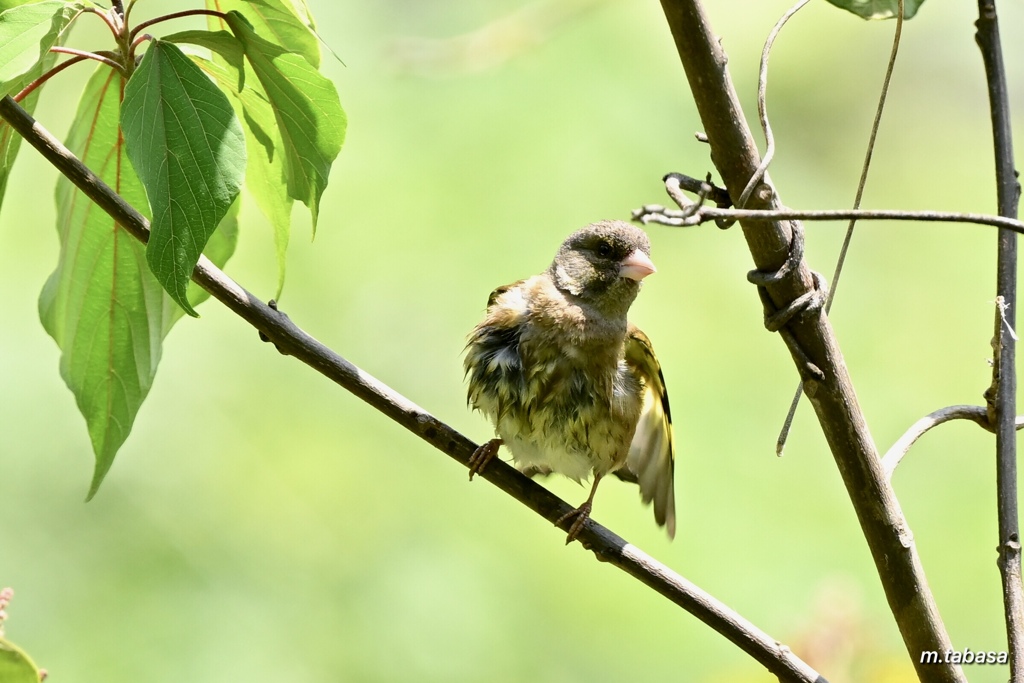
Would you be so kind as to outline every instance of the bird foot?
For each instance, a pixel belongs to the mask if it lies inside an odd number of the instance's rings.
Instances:
[[[469,462],[469,479],[472,480],[475,474],[482,472],[490,461],[494,458],[503,442],[501,438],[495,438],[479,446],[470,457]]]
[[[575,518],[568,531],[566,542],[567,545],[576,539],[590,516],[592,508],[592,503],[589,499],[577,508],[563,515],[555,522],[555,526],[559,526],[564,522],[572,518]]]

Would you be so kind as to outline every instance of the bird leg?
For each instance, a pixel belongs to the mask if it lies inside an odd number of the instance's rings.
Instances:
[[[578,535],[589,518],[595,493],[598,485],[603,475],[595,473],[594,482],[587,500],[577,508],[563,515],[555,522],[555,526],[559,526],[565,521],[571,518],[575,518],[568,531],[566,542],[568,544],[575,540]]]
[[[499,438],[495,438],[479,446],[473,453],[468,461],[469,467],[469,479],[472,480],[475,474],[482,472],[490,461],[494,458],[498,451],[499,447],[503,444],[503,440]]]

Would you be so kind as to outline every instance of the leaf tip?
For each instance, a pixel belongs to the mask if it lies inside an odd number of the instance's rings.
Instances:
[[[109,469],[110,465],[108,463],[105,467],[98,461],[95,469],[92,481],[84,501],[86,503],[90,502],[96,495]]]

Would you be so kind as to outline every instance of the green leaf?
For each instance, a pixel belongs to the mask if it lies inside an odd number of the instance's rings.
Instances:
[[[306,59],[258,36],[242,15],[233,11],[227,14],[226,22],[243,46],[247,60],[263,89],[274,114],[283,147],[283,164],[289,196],[303,202],[310,209],[315,230],[319,212],[319,201],[327,184],[330,168],[343,143],[347,121],[333,84],[319,73]]]
[[[286,253],[289,240],[293,200],[288,193],[283,154],[284,145],[273,111],[259,82],[249,67],[245,68],[246,76],[222,62],[193,57],[195,63],[228,93],[241,120],[246,142],[248,163],[246,171],[246,184],[259,209],[267,218],[273,228],[278,266],[278,284],[276,298],[280,298],[285,275]]]
[[[278,264],[278,283],[275,298],[280,298],[284,282],[293,200],[288,196],[282,158],[276,151],[284,148],[270,104],[251,68],[246,68],[241,44],[231,33],[224,31],[187,31],[163,37],[168,41],[189,43],[206,47],[221,59],[212,61],[193,55],[192,60],[209,76],[219,83],[230,96],[237,115],[241,119],[246,145],[248,163],[246,169],[245,182],[262,213],[266,216],[274,232],[276,253]]]
[[[238,75],[238,86],[231,86],[239,90],[244,86],[244,53],[240,42],[228,31],[189,30],[165,36],[161,39],[168,42],[192,44],[207,48],[221,57]]]
[[[243,121],[248,141],[252,140],[248,147],[250,155],[258,160],[247,168],[247,185],[258,207],[271,224],[273,230],[278,268],[278,280],[275,298],[280,299],[284,284],[286,269],[286,255],[290,237],[291,217],[294,201],[289,195],[286,180],[284,158],[278,150],[283,149],[283,141],[276,127],[260,128],[254,116],[243,115]],[[261,131],[270,144],[261,144],[259,135]]]
[[[14,94],[27,84],[26,76],[34,71],[49,51],[58,41],[61,33],[82,9],[82,5],[61,0],[45,0],[36,3],[17,6],[0,13],[0,95]]]
[[[154,274],[175,301],[191,315],[196,315],[186,295],[191,274],[204,247],[239,192],[244,175],[246,152],[242,129],[227,98],[179,48],[165,41],[154,41],[127,85],[121,110],[121,122],[127,153],[146,190],[153,216],[147,258]]]
[[[321,58],[320,45],[307,7],[303,1],[297,4],[292,0],[207,0],[207,7],[225,13],[235,10],[242,14],[257,35],[289,52],[301,55],[315,68],[319,69]]]
[[[184,311],[167,296],[147,264],[145,246],[129,234],[61,175],[57,188],[58,228],[61,246],[59,264],[42,291],[39,304],[42,323],[61,349],[60,371],[87,422],[96,462],[88,497],[94,496],[131,428],[155,377],[164,337]],[[129,161],[117,127],[123,81],[119,74],[102,65],[88,82],[66,144],[102,179],[142,213],[149,215],[145,192]],[[237,201],[207,243],[206,256],[222,267],[233,251],[237,235]],[[206,294],[192,283],[187,291],[190,303],[195,307]]]
[[[40,673],[33,661],[19,648],[3,638],[0,638],[0,683],[40,683]]]
[[[39,303],[42,324],[61,349],[60,371],[86,420],[96,460],[89,498],[95,494],[118,450],[128,436],[137,413],[152,384],[161,352],[165,311],[175,305],[165,296],[146,263],[145,248],[61,175],[57,188],[57,223],[61,245],[58,266],[45,285]],[[106,66],[100,66],[87,85],[67,139],[67,146],[103,180],[143,213],[148,213],[145,193],[127,158],[118,131],[118,109],[124,79]]]
[[[0,121],[0,205],[2,205],[11,171],[21,145],[22,137],[14,131],[6,121]],[[27,74],[23,80],[27,83],[40,76],[56,62],[57,55],[49,52],[36,67]],[[42,86],[33,91],[19,103],[28,113],[33,113],[37,104],[41,91]]]
[[[236,198],[218,227],[208,241],[204,253],[217,267],[223,267],[233,254],[236,249],[239,231],[239,224],[238,220],[240,204],[240,198]],[[195,307],[209,298],[211,295],[194,282],[190,282],[187,293],[190,304]],[[168,306],[169,315],[165,316],[164,329],[166,334],[174,323],[184,315],[184,310],[179,306]]]
[[[864,19],[884,19],[895,18],[899,12],[899,4],[897,0],[827,0],[833,5],[851,12]],[[905,0],[904,7],[904,19],[911,19],[925,0]]]

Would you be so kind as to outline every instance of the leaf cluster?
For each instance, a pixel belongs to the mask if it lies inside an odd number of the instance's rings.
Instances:
[[[84,91],[67,138],[67,147],[99,177],[151,220],[148,244],[142,245],[62,177],[57,184],[57,225],[61,247],[57,266],[45,284],[38,304],[43,325],[61,348],[60,370],[86,420],[97,463],[88,497],[94,495],[127,436],[155,377],[164,337],[184,312],[195,317],[195,306],[208,295],[189,281],[202,254],[221,267],[234,252],[238,231],[238,201],[244,184],[274,229],[281,292],[293,204],[297,200],[308,207],[315,227],[331,166],[343,144],[347,121],[334,85],[320,73],[320,44],[305,0],[206,0],[206,6],[132,23],[136,2],[105,9],[87,0],[5,1],[0,18],[0,81],[4,93],[31,107],[42,85],[70,65],[87,60],[100,62]],[[114,49],[86,51],[64,46],[69,27],[88,16],[98,16],[110,28]],[[0,201],[18,148],[19,137],[6,125],[0,126]],[[157,37],[148,31],[162,22],[196,14],[207,17],[207,28]],[[55,65],[61,54],[73,56]]]

